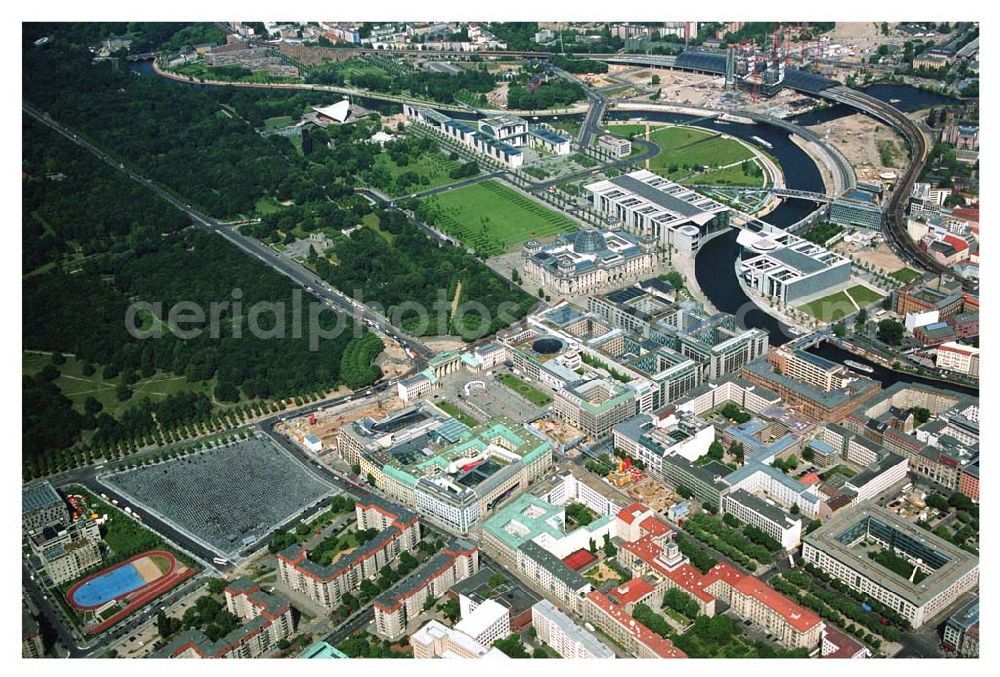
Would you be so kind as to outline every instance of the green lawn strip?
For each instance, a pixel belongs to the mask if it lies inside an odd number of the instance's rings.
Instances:
[[[285,208],[272,197],[262,197],[257,200],[255,207],[258,215],[262,215],[280,211]]]
[[[61,374],[54,381],[66,397],[71,400],[75,409],[80,413],[84,412],[84,403],[91,395],[103,405],[103,410],[116,418],[143,396],[155,401],[172,394],[183,392],[199,392],[211,397],[215,386],[215,379],[209,382],[189,383],[184,377],[165,372],[158,372],[146,379],[142,379],[131,385],[133,397],[123,403],[117,399],[115,391],[121,380],[120,376],[110,379],[102,379],[102,367],[98,364],[95,373],[88,376],[83,376],[83,363],[75,358],[67,357],[64,364],[55,366]],[[33,375],[52,362],[50,356],[23,352],[22,374]]]
[[[449,176],[449,172],[459,166],[458,162],[452,161],[440,153],[432,151],[421,154],[415,158],[411,158],[408,164],[404,166],[398,164],[392,160],[388,153],[381,153],[375,157],[375,166],[386,170],[391,176],[393,184],[388,191],[392,197],[431,189],[456,181]],[[428,183],[412,184],[401,186],[395,185],[398,177],[407,172],[413,172],[422,177],[426,177]]]
[[[394,234],[380,228],[380,220],[377,214],[373,213],[369,213],[362,217],[362,224],[366,227],[371,229],[383,238],[390,244],[392,244],[395,238]]]
[[[444,400],[436,403],[439,408],[462,423],[470,427],[478,425],[479,421],[473,417],[456,405],[448,401]]]
[[[725,185],[755,187],[764,187],[764,179],[763,175],[759,176],[748,175],[744,173],[741,165],[735,165],[735,166],[714,170],[700,174],[691,178],[686,182],[695,185]]]
[[[856,285],[847,290],[847,292],[861,308],[882,300],[884,296],[863,285]]]
[[[287,126],[293,122],[294,118],[291,116],[279,116],[275,117],[264,119],[264,129],[274,129]]]
[[[517,377],[510,374],[501,374],[500,379],[503,384],[532,403],[538,406],[545,406],[552,402],[552,398]]]
[[[643,139],[645,133],[646,125],[637,123],[627,123],[625,124],[613,124],[602,127],[602,130],[608,132],[624,137],[629,137],[633,134],[639,134]],[[658,128],[654,125],[651,125],[651,133]]]
[[[549,119],[545,121],[551,126],[557,129],[575,136],[579,133],[581,125],[581,121],[570,119]]]

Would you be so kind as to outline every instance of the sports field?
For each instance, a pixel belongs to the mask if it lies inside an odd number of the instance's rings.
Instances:
[[[430,221],[447,233],[456,237],[479,253],[488,256],[498,255],[512,250],[531,238],[548,238],[578,229],[573,221],[495,180],[485,181],[425,198],[423,208]]]
[[[856,285],[848,289],[832,294],[799,306],[800,310],[824,322],[833,322],[856,312],[859,307],[864,307],[880,300],[884,297],[862,285]]]
[[[123,563],[101,571],[75,585],[66,596],[71,604],[80,609],[97,609],[112,600],[117,600],[143,589],[166,575],[172,574],[177,565],[172,555],[164,552],[151,552],[139,556]]]

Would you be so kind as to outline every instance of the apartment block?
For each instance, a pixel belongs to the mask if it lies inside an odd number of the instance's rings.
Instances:
[[[532,623],[537,633],[538,639],[552,648],[565,659],[615,658],[614,652],[577,624],[548,600],[541,600],[532,607]]]
[[[437,553],[388,592],[377,598],[373,604],[377,634],[390,640],[397,640],[405,634],[408,621],[421,613],[428,600],[436,600],[447,592],[453,585],[474,575],[479,569],[479,552],[477,547],[468,541],[456,539],[447,548]]]
[[[323,566],[309,559],[306,548],[296,543],[277,554],[279,580],[284,585],[307,596],[311,600],[327,608],[339,606],[342,595],[359,587],[362,579],[374,577],[387,564],[396,558],[402,552],[416,548],[420,540],[420,529],[418,517],[406,509],[373,496],[366,502],[356,502],[356,516],[358,529],[378,529],[378,534],[333,564]]]
[[[151,655],[156,658],[223,658],[236,659],[259,658],[276,648],[279,642],[291,636],[294,631],[294,623],[290,603],[283,598],[263,592],[258,585],[244,576],[230,583],[225,592],[227,610],[245,623],[214,643],[198,629],[185,631]]]

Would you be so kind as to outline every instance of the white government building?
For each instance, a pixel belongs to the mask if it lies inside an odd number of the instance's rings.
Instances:
[[[695,252],[707,234],[728,228],[730,219],[730,211],[728,207],[695,191],[663,178],[647,170],[643,169],[584,186],[593,195],[593,209],[607,216],[609,223],[620,223],[626,231],[651,238],[663,247],[671,246],[683,252]]]

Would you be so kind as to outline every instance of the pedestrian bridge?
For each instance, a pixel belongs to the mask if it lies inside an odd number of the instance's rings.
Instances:
[[[788,198],[804,199],[816,202],[827,203],[832,201],[835,197],[822,193],[817,192],[793,189],[782,188],[780,189],[772,189],[771,192],[776,196]]]
[[[778,197],[786,198],[801,199],[822,203],[828,203],[837,198],[823,193],[800,190],[780,188],[754,188],[731,185],[691,184],[689,187],[695,190],[738,190],[742,193],[749,194],[763,194],[768,193]]]

